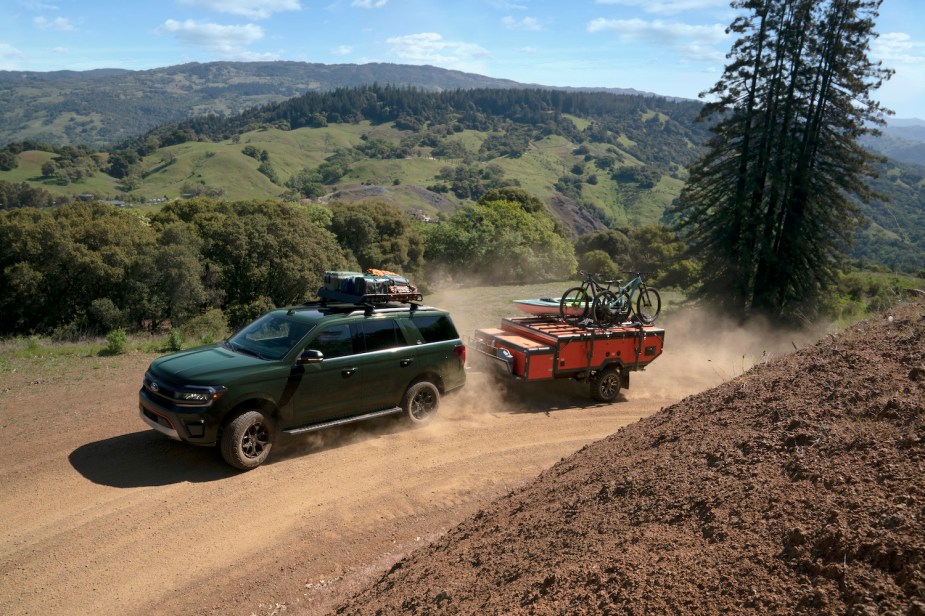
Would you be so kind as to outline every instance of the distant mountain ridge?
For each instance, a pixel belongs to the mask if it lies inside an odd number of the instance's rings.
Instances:
[[[881,128],[881,137],[866,136],[862,140],[862,144],[871,149],[897,161],[921,165],[925,165],[925,121],[915,118],[910,119],[890,119],[887,125]]]
[[[538,88],[571,91],[606,91],[616,94],[657,95],[632,89],[610,88],[562,88],[523,83],[435,67],[381,63],[332,65],[287,61],[269,62],[227,62],[193,63],[140,71],[117,69],[39,72],[0,71],[0,147],[12,142],[31,141],[59,145],[111,146],[161,125],[208,114],[233,115],[253,107],[294,97],[308,92],[375,84],[414,87],[427,91],[485,88],[500,89]]]

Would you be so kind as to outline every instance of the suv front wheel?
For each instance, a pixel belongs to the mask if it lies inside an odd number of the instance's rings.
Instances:
[[[436,413],[440,403],[440,393],[437,387],[432,383],[425,381],[421,381],[416,383],[409,387],[402,401],[402,407],[408,417],[412,423],[421,424],[430,420]]]
[[[221,453],[226,462],[235,467],[242,470],[250,470],[262,464],[268,458],[274,439],[273,427],[269,419],[259,411],[253,410],[245,412],[231,420],[224,430],[221,439]]]

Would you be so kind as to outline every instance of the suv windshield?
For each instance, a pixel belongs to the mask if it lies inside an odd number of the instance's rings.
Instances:
[[[312,328],[312,324],[290,319],[283,314],[276,314],[270,313],[251,323],[228,339],[226,343],[228,347],[237,352],[253,355],[265,360],[279,360],[286,356],[304,337]]]

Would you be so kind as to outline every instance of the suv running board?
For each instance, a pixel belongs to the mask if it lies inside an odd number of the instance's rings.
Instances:
[[[385,416],[402,412],[403,409],[399,407],[392,408],[347,418],[334,420],[293,429],[282,431],[290,435],[295,435],[328,428],[352,423],[369,419]]]

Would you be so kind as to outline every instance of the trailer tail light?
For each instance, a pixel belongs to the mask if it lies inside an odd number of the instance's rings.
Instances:
[[[466,346],[461,344],[454,347],[454,352],[457,357],[462,365],[466,364]]]

